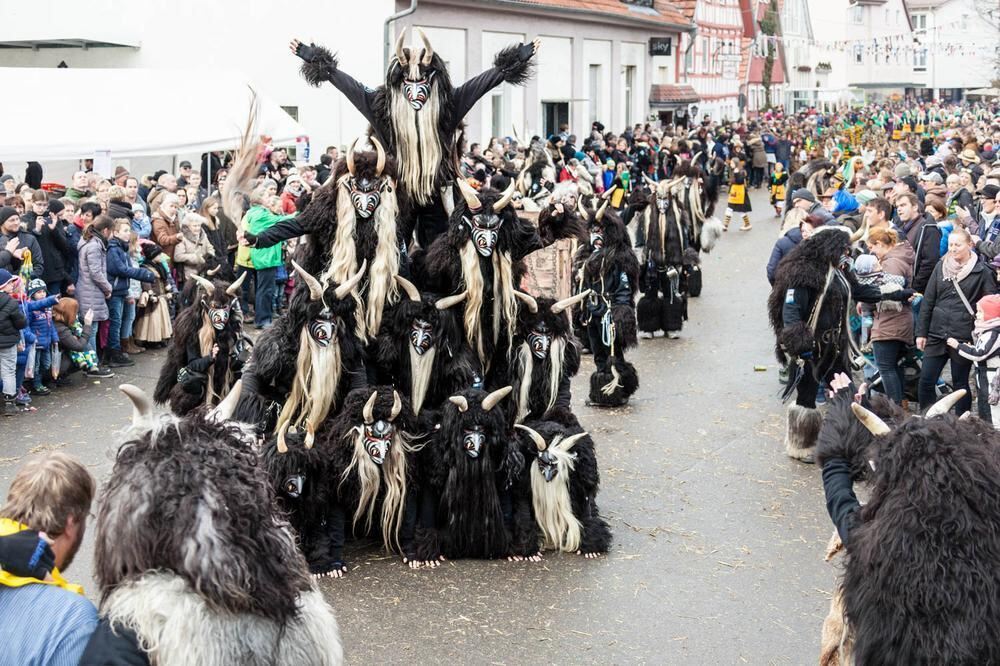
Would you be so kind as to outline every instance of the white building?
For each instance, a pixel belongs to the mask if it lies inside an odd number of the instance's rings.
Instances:
[[[1000,4],[985,5],[977,0],[908,0],[907,4],[917,41],[912,63],[914,82],[921,86],[912,93],[927,100],[960,100],[965,90],[990,86],[998,76],[996,65],[1000,43],[1000,32],[997,27],[1000,16]],[[981,13],[986,6],[990,6],[993,15]]]
[[[858,0],[848,10],[849,23],[848,38],[855,41],[847,52],[847,82],[849,87],[864,90],[866,99],[876,102],[895,97],[902,97],[906,89],[920,87],[915,81],[909,47],[913,42],[912,27],[904,0]]]

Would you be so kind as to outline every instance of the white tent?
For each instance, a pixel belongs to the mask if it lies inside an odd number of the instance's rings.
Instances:
[[[2,114],[0,160],[50,160],[91,158],[99,151],[111,151],[111,158],[187,154],[235,148],[246,123],[252,96],[248,78],[238,72],[160,69],[0,68],[0,78],[8,91],[17,91],[16,100],[5,103]],[[260,105],[257,124],[258,133],[272,137],[274,145],[291,144],[308,132],[273,101],[257,91]]]

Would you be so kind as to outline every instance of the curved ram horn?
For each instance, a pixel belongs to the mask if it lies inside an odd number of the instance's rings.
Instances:
[[[132,403],[133,407],[132,423],[133,427],[144,427],[148,428],[152,426],[152,403],[150,398],[147,393],[137,386],[130,384],[123,384],[119,386],[119,390],[127,396]]]
[[[386,153],[384,148],[382,145],[374,135],[369,137],[369,138],[377,153],[376,177],[380,177],[382,175],[386,161]]]
[[[544,452],[547,448],[547,444],[539,433],[531,428],[520,424],[515,424],[514,427],[527,433],[535,444],[539,452]]]
[[[418,288],[411,282],[405,278],[397,274],[394,277],[396,281],[405,292],[410,300],[416,302],[421,302],[421,297]]]
[[[389,421],[394,421],[401,411],[402,407],[401,397],[398,392],[394,390],[393,393],[393,404],[391,410],[390,417]]]
[[[207,270],[206,274],[213,277],[218,274],[221,269],[221,264],[220,264],[215,267],[215,268]]]
[[[372,394],[365,404],[363,410],[363,417],[365,424],[370,424],[374,422],[374,417],[373,412],[375,403],[379,394],[374,390]]]
[[[481,209],[482,205],[475,190],[468,183],[464,178],[459,178],[456,182],[466,203],[470,210],[477,210]]]
[[[468,409],[468,403],[467,399],[463,396],[452,396],[447,399],[452,403],[457,406],[460,412],[465,413]]]
[[[606,200],[602,206],[598,210],[595,215],[595,220],[599,222],[603,219],[609,204],[609,200]]]
[[[532,314],[536,314],[538,310],[537,300],[528,294],[514,289],[514,295],[525,304],[528,309]]]
[[[415,29],[424,45],[423,55],[421,59],[421,64],[428,66],[431,64],[434,53],[434,51],[426,35],[421,28],[417,27]]]
[[[588,432],[582,432],[570,436],[561,440],[555,447],[563,451],[568,451],[580,440],[588,435]]]
[[[515,190],[515,183],[512,181],[504,191],[500,199],[493,204],[493,212],[498,213],[504,209],[511,201]]]
[[[318,279],[311,275],[294,260],[290,261],[294,269],[308,286],[310,293],[310,301],[317,301],[321,300],[323,295],[323,289],[321,284]]]
[[[239,400],[242,388],[242,378],[234,383],[226,397],[209,413],[207,419],[211,421],[220,422],[228,421],[232,416]]]
[[[192,278],[203,288],[207,291],[210,296],[214,292],[214,288],[213,282],[199,275],[193,275]]]
[[[356,273],[335,289],[335,295],[338,300],[344,298],[354,290],[364,276],[367,268],[367,260],[365,259]]]
[[[356,169],[354,157],[354,151],[358,141],[358,139],[355,139],[347,151],[345,158],[349,173],[352,177],[356,176]]]
[[[465,300],[468,294],[467,290],[459,294],[446,297],[437,300],[435,304],[436,309],[441,310],[445,310]]]
[[[880,436],[888,434],[891,430],[887,424],[882,419],[872,412],[857,403],[852,403],[851,408],[855,415],[861,422],[873,435]]]
[[[408,63],[406,55],[403,46],[406,34],[406,30],[405,26],[400,33],[396,42],[395,49],[396,56],[401,66],[405,67]]]
[[[932,405],[925,414],[925,418],[929,418],[943,415],[949,412],[955,404],[963,398],[967,392],[965,389],[960,389],[945,396]]]
[[[590,288],[578,294],[556,302],[550,308],[550,312],[554,314],[558,314],[584,300],[592,291]]]
[[[247,276],[248,272],[244,271],[226,290],[227,295],[232,296],[237,296],[240,292],[241,287],[244,281]]]
[[[651,187],[655,189],[657,182],[650,178],[646,173],[642,173],[642,175],[644,182],[648,184]]]
[[[512,390],[512,386],[507,386],[500,389],[498,389],[488,394],[483,400],[481,404],[483,411],[490,411],[498,402],[509,394]]]

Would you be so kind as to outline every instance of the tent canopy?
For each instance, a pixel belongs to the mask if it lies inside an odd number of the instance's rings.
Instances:
[[[0,144],[0,160],[55,160],[93,157],[95,151],[109,151],[117,158],[198,153],[237,147],[248,116],[252,95],[248,77],[238,72],[158,69],[0,68],[0,76],[8,90],[18,90],[18,102],[5,105],[3,116],[4,139]],[[257,91],[260,106],[257,122],[258,133],[270,136],[276,145],[295,143],[296,137],[308,135],[304,128],[275,103]],[[171,94],[168,88],[159,89],[163,82],[183,81],[184,95]]]
[[[1000,96],[1000,89],[992,87],[987,87],[985,88],[981,88],[965,91],[966,96],[979,96],[996,97]]]

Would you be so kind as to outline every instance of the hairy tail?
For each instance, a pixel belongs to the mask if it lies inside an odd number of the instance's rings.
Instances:
[[[256,176],[257,166],[256,158],[260,141],[256,128],[260,105],[256,92],[251,89],[252,95],[248,119],[227,178],[221,189],[222,205],[225,214],[238,225],[244,214],[246,202]]]

